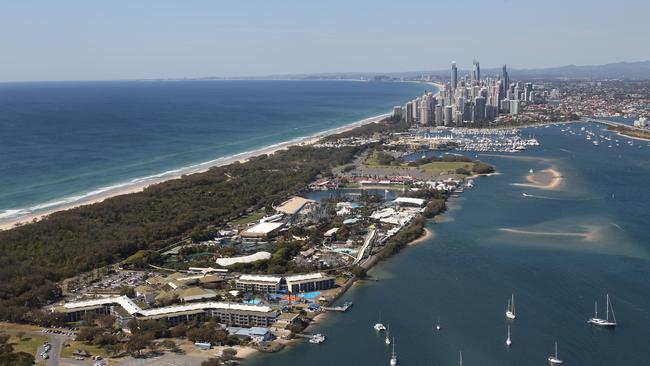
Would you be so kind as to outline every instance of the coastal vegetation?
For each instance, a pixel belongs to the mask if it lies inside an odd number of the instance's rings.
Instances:
[[[141,192],[111,198],[99,203],[54,213],[41,221],[0,232],[0,249],[4,255],[0,258],[0,319],[15,321],[50,321],[41,314],[37,314],[33,309],[47,304],[62,294],[56,282],[68,277],[129,258],[129,264],[147,264],[153,254],[146,251],[159,249],[209,227],[217,226],[280,201],[290,194],[304,189],[307,183],[334,167],[348,163],[358,151],[357,147],[321,148],[301,146],[278,152],[271,156],[261,155],[247,162],[212,168],[207,172],[186,176],[149,187]],[[141,250],[145,251],[133,257],[129,257]]]
[[[384,248],[379,253],[380,258],[387,258],[396,254],[404,248],[411,242],[415,240],[421,236],[424,230],[424,225],[426,221],[424,217],[418,216],[407,226],[401,230],[387,242]]]
[[[622,135],[631,137],[650,140],[650,131],[637,128],[628,127],[620,126],[613,126],[609,125],[607,129],[618,133]]]

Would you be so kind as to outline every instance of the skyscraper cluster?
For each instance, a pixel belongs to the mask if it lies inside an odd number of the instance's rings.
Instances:
[[[472,65],[471,74],[459,79],[456,62],[451,62],[451,70],[450,81],[444,84],[441,90],[436,94],[429,92],[418,98],[407,103],[405,107],[400,108],[399,114],[404,121],[411,124],[415,123],[425,126],[465,126],[478,125],[493,121],[500,114],[508,113],[516,116],[520,111],[520,103],[526,101],[534,101],[535,96],[532,83],[526,83],[522,85],[519,81],[511,84],[506,65],[502,66],[501,76],[482,78],[479,61],[474,60]]]

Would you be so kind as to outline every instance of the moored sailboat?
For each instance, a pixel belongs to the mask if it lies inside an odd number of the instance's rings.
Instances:
[[[515,311],[514,294],[512,294],[511,298],[508,302],[508,304],[507,309],[505,313],[507,318],[511,320],[514,320],[516,317]]]
[[[391,344],[390,333],[390,327],[388,324],[385,339],[385,344],[389,345]]]
[[[559,359],[558,355],[557,346],[557,342],[555,342],[555,354],[548,357],[548,362],[549,360],[550,365],[555,365],[562,364],[563,362],[563,360]]]
[[[589,319],[587,323],[595,326],[608,327],[615,327],[617,323],[609,295],[607,293],[606,298],[606,315],[605,319],[598,318],[598,309],[597,300],[595,303],[595,308],[594,317]],[[610,321],[610,311],[612,315],[612,319]]]
[[[379,314],[379,322],[375,324],[373,328],[377,331],[379,332],[387,330],[386,329],[386,327],[382,324],[381,319],[381,311]]]

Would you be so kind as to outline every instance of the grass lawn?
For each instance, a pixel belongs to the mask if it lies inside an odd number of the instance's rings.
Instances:
[[[30,325],[10,323],[0,322],[0,334],[5,334],[10,336],[9,342],[12,344],[15,351],[23,352],[35,355],[38,347],[49,339],[46,335],[32,333],[34,332],[39,332],[43,328]],[[19,338],[18,333],[23,333]]]
[[[431,162],[412,169],[424,170],[428,173],[437,174],[446,173],[450,171],[454,174],[456,169],[460,168],[464,168],[471,172],[474,163],[466,162]]]
[[[34,355],[37,353],[38,347],[48,340],[48,337],[40,335],[26,334],[20,339],[14,335],[11,335],[10,342],[13,346],[15,351],[28,353]]]
[[[39,332],[44,328],[40,327],[31,325],[4,322],[0,322],[0,332],[10,333],[14,333],[20,331],[26,332],[35,331],[39,331]]]
[[[454,175],[457,168],[464,168],[471,172],[474,162],[450,162],[444,161],[436,162],[432,162],[416,167],[412,167],[405,163],[396,166],[386,165],[380,165],[374,155],[367,158],[364,164],[369,167],[380,168],[398,168],[402,169],[424,171],[430,174],[435,175],[445,174],[450,172]]]
[[[87,351],[89,353],[93,356],[98,355],[104,358],[109,357],[105,351],[99,347],[92,345],[87,345],[80,341],[74,341],[68,340],[64,343],[70,344],[70,347],[62,347],[61,357],[66,358],[73,358],[73,352],[78,349]]]
[[[259,220],[264,217],[264,213],[260,212],[257,212],[252,214],[244,216],[232,221],[231,223],[235,225],[245,225]]]
[[[365,165],[372,167],[379,167],[383,165],[380,165],[377,158],[375,154],[371,154],[373,155],[368,156],[363,163]]]

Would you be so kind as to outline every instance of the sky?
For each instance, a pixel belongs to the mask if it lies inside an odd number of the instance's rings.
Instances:
[[[480,60],[482,68],[497,67],[504,63],[513,68],[530,68],[650,60],[650,28],[646,19],[650,11],[650,1],[632,0],[605,1],[597,0],[462,0],[391,0],[326,0],[247,0],[241,1],[213,0],[111,0],[99,1],[77,0],[0,0],[0,81],[77,80],[101,80],[222,76],[253,76],[329,72],[395,72],[445,69],[453,59],[462,68],[469,68],[473,59]]]

